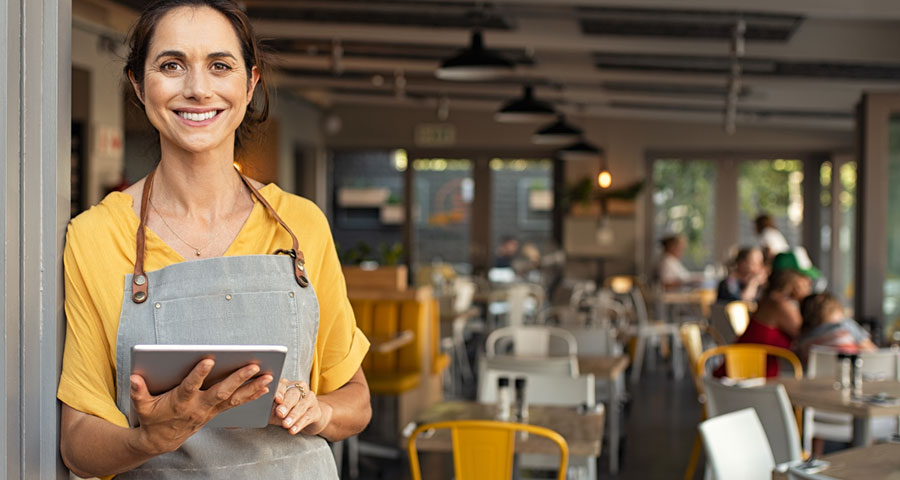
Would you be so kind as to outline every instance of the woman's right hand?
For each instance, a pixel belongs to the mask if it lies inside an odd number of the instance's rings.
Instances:
[[[139,431],[137,448],[150,455],[158,455],[176,450],[194,433],[218,414],[229,409],[257,399],[268,392],[268,385],[274,378],[270,375],[264,375],[245,385],[243,384],[259,372],[258,365],[248,365],[234,372],[225,379],[205,390],[201,390],[201,386],[214,365],[213,359],[204,359],[196,365],[178,386],[163,394],[155,396],[150,394],[143,378],[138,375],[131,375],[131,397],[139,422]]]

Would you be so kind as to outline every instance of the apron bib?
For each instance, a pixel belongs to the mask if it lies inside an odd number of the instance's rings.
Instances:
[[[143,272],[144,227],[153,172],[145,182],[138,239],[138,256],[133,274],[127,276],[116,346],[117,379],[117,407],[134,423],[130,394],[130,349],[135,344],[266,344],[287,346],[288,350],[282,377],[291,380],[303,380],[308,384],[318,331],[319,309],[316,296],[305,275],[304,261],[295,236],[253,186],[241,176],[255,196],[291,235],[295,247],[284,255],[256,255],[212,258],[178,263],[150,273]],[[293,436],[279,425],[257,429],[230,429],[205,427],[193,435],[176,451],[155,457],[132,471],[118,475],[119,479],[245,479],[257,477],[268,480],[309,479],[338,479],[332,451],[322,437],[299,434]]]

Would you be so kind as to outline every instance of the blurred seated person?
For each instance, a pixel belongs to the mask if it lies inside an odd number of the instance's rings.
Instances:
[[[691,272],[682,264],[681,259],[684,253],[686,246],[686,239],[681,235],[668,235],[661,240],[661,244],[663,251],[656,270],[656,278],[660,283],[664,290],[672,290],[687,286],[697,286],[699,282],[696,275]]]
[[[775,221],[771,215],[767,214],[761,214],[754,220],[755,230],[759,239],[761,249],[766,263],[770,263],[775,256],[781,253],[789,251],[790,247],[784,235],[778,229]]]
[[[767,272],[764,264],[762,251],[757,247],[747,247],[740,250],[735,258],[733,266],[728,276],[719,283],[717,294],[717,301],[724,302],[738,301],[753,302],[757,301],[766,283]]]
[[[877,349],[876,345],[871,341],[868,333],[858,324],[846,316],[844,309],[839,299],[828,292],[808,296],[801,302],[802,325],[800,338],[796,342],[795,349],[804,364],[806,364],[810,348],[815,345],[831,347],[845,353],[857,353],[861,351],[873,351]]]
[[[749,343],[770,345],[790,350],[793,339],[799,336],[802,323],[799,302],[812,292],[812,283],[810,278],[794,270],[782,269],[773,272],[769,278],[767,286],[756,311],[751,317],[745,332],[737,339],[736,343]],[[767,360],[767,377],[778,376],[778,359],[770,356]]]
[[[511,266],[518,276],[534,283],[540,283],[541,271],[541,256],[540,251],[534,243],[526,242],[521,247],[519,252],[511,262]]]
[[[503,236],[497,248],[495,256],[494,265],[495,268],[512,268],[512,263],[519,251],[519,243],[518,239],[510,235]]]

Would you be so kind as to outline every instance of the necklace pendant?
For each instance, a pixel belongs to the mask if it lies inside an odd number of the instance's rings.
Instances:
[[[196,256],[201,256],[201,252],[198,248],[195,252],[196,254]]]

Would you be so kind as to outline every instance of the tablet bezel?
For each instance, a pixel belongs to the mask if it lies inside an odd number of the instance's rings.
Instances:
[[[279,345],[204,345],[142,344],[131,347],[131,374],[142,375],[151,394],[158,395],[175,388],[202,359],[211,358],[215,361],[215,365],[204,382],[202,389],[206,389],[225,378],[239,368],[252,363],[259,365],[260,371],[254,378],[266,374],[272,375],[274,380],[269,386],[269,392],[255,400],[227,410],[217,415],[204,426],[213,428],[228,427],[261,428],[268,424],[277,385],[280,378],[287,352],[287,347]],[[137,417],[130,408],[128,414],[131,425],[137,425]]]

